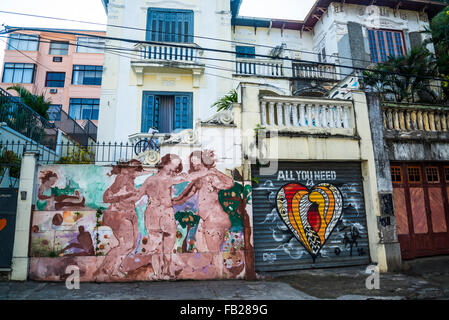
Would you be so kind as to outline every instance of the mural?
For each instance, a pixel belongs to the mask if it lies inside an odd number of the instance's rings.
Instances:
[[[256,178],[252,194],[253,199],[255,258],[257,271],[291,270],[315,267],[328,267],[346,265],[369,264],[368,234],[367,234],[364,197],[360,164],[351,162],[341,163],[318,162],[312,163],[296,163],[280,162],[278,171],[270,175],[259,175],[257,168],[253,168],[252,176]]]
[[[341,217],[343,204],[341,192],[331,184],[320,184],[309,191],[307,188],[300,184],[291,183],[283,187],[278,191],[276,199],[278,212],[280,216],[289,229],[311,255],[314,261],[323,246]]]
[[[177,155],[169,154],[163,157],[155,169],[144,168],[139,161],[134,160],[111,167],[102,167],[90,165],[64,165],[44,166],[39,168],[39,184],[37,188],[36,210],[33,214],[31,249],[30,279],[58,281],[65,280],[65,268],[71,264],[80,267],[81,281],[120,281],[184,279],[240,278],[245,276],[247,264],[246,247],[251,246],[250,233],[245,232],[249,219],[246,210],[251,198],[251,187],[242,185],[217,169],[213,151],[194,151],[187,160],[189,170],[184,170],[183,162]]]

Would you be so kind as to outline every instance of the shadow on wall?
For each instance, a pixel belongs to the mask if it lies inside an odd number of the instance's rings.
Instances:
[[[251,246],[249,238],[245,233],[244,224],[247,204],[250,200],[251,187],[241,185],[215,168],[214,152],[207,150],[194,152],[190,155],[188,172],[184,172],[182,161],[177,155],[169,154],[163,157],[157,169],[145,169],[138,160],[134,160],[111,167],[102,167],[91,165],[63,165],[43,166],[39,168],[39,180],[36,209],[33,214],[32,229],[30,278],[35,280],[62,281],[69,276],[65,273],[67,266],[74,265],[80,268],[81,281],[119,281],[187,279],[241,278],[245,276],[245,247]]]

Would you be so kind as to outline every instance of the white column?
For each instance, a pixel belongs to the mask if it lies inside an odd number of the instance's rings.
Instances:
[[[20,172],[19,191],[17,206],[16,224],[15,231],[12,265],[11,280],[26,281],[28,274],[29,258],[28,256],[32,206],[33,194],[36,176],[36,167],[38,159],[38,152],[24,152],[22,159],[21,168]]]
[[[269,102],[269,117],[268,124],[271,125],[275,125],[275,112],[274,108],[275,104],[274,102]]]
[[[266,115],[267,115],[266,110],[267,103],[264,101],[262,101],[261,104],[261,114],[262,120],[261,118],[261,123],[263,126],[267,124]]]
[[[283,103],[278,103],[276,104],[277,110],[277,117],[278,121],[277,125],[279,126],[283,126],[284,125],[283,118],[283,107],[282,109]]]

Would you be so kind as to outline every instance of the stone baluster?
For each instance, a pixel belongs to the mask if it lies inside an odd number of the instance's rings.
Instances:
[[[349,107],[346,107],[346,105],[343,109],[343,120],[344,128],[349,128],[350,125],[349,124],[350,120],[349,122],[350,114]]]
[[[446,114],[447,113],[443,112],[442,111],[440,119],[441,123],[441,130],[445,132],[447,131],[447,123]]]
[[[298,126],[298,104],[294,103],[296,104],[292,104],[292,119],[293,123],[292,125],[294,126]]]
[[[315,104],[313,109],[314,115],[314,117],[313,117],[315,121],[315,127],[319,127],[321,126],[320,121],[320,106]]]
[[[305,127],[306,125],[306,109],[305,105],[302,105],[302,103],[299,107],[299,124],[301,127]]]
[[[307,105],[306,108],[307,111],[306,116],[306,125],[307,127],[311,127],[313,126],[313,122],[312,111],[313,106],[309,105]]]
[[[342,108],[341,106],[337,106],[336,109],[336,128],[341,128],[342,126]]]
[[[399,130],[400,129],[399,124],[399,110],[395,109],[393,109],[393,122],[394,128],[395,130]]]
[[[334,110],[334,106],[329,106],[328,110],[328,114],[329,126],[330,128],[334,128],[335,127]]]
[[[439,111],[436,111],[434,115],[435,123],[435,127],[436,131],[440,132],[441,130],[442,132],[441,128],[440,113]]]
[[[284,106],[284,121],[285,121],[284,125],[287,126],[291,126],[291,104],[289,103],[285,103]]]
[[[423,112],[423,116],[424,130],[426,131],[430,131],[431,129],[429,123],[429,115],[427,111],[425,111]]]
[[[275,102],[269,102],[269,119],[268,124],[271,125],[275,125]]]
[[[406,130],[412,130],[411,118],[411,114],[410,110],[406,110],[405,113],[405,120]]]
[[[399,124],[400,130],[406,130],[406,126],[405,121],[404,112],[403,110],[399,110]]]
[[[328,106],[326,105],[322,105],[321,110],[322,117],[321,121],[321,125],[324,129],[325,128],[329,127],[328,118]]]
[[[429,113],[428,111],[428,115],[429,125],[430,131],[436,131],[436,127],[435,125],[436,121],[435,117],[435,113],[434,111],[430,111]]]
[[[267,123],[267,111],[266,113],[267,102],[263,101],[261,103],[261,122],[262,126],[265,126]]]
[[[277,112],[277,124],[278,126],[282,126],[284,125],[283,116],[283,103],[279,102],[276,104]]]

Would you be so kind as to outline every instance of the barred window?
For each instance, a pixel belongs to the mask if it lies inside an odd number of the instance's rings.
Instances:
[[[408,175],[408,179],[410,183],[420,183],[422,182],[421,173],[421,168],[419,167],[408,167],[407,170]]]
[[[391,167],[391,172],[392,182],[395,183],[402,183],[402,171],[401,167]]]
[[[405,55],[404,48],[404,41],[402,32],[398,31],[380,30],[368,30],[368,35],[371,57],[371,61],[374,63],[379,63],[387,61],[389,57],[399,57]]]
[[[440,181],[439,176],[439,172],[437,167],[426,167],[425,171],[426,173],[426,178],[428,183],[439,183]]]

